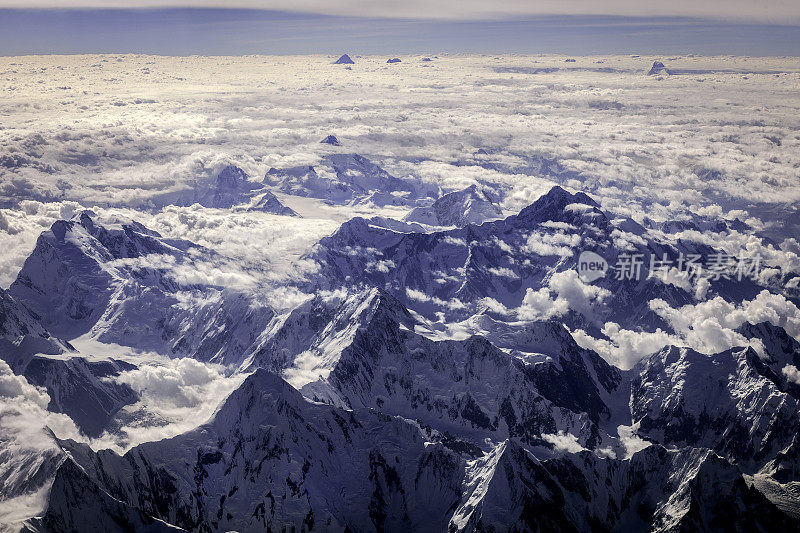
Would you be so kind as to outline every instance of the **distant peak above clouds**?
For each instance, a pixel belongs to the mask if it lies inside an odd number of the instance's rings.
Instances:
[[[13,8],[26,9],[37,8],[70,9],[202,8],[251,9],[311,13],[324,15],[387,18],[463,20],[480,20],[559,15],[585,15],[647,17],[681,17],[791,24],[800,22],[800,3],[781,0],[766,0],[759,2],[740,0],[694,2],[687,0],[668,2],[652,0],[610,0],[599,2],[588,0],[574,0],[568,3],[556,0],[525,1],[507,0],[488,2],[473,0],[440,0],[434,3],[421,0],[409,0],[405,2],[395,2],[388,0],[327,2],[322,0],[230,0],[0,0],[0,8]]]

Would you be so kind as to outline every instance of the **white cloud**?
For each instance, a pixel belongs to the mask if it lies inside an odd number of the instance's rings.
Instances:
[[[24,377],[14,375],[8,365],[0,359],[0,447],[4,451],[0,456],[0,492],[4,497],[0,499],[0,526],[25,519],[40,513],[45,503],[48,488],[46,479],[41,479],[41,484],[37,486],[35,477],[39,469],[43,468],[41,475],[47,476],[45,461],[47,457],[58,457],[62,452],[56,443],[47,433],[48,428],[59,438],[83,439],[73,421],[64,414],[51,413],[46,410],[50,398],[45,391],[28,383]]]
[[[781,371],[784,376],[790,381],[800,386],[800,369],[792,365],[786,365]]]
[[[653,332],[634,331],[623,329],[617,324],[612,322],[606,322],[601,331],[608,339],[594,338],[582,330],[576,330],[571,333],[578,344],[583,347],[595,351],[610,363],[623,369],[629,369],[645,356],[655,352],[667,345],[674,344],[680,345],[685,342],[679,337],[660,330]]]
[[[517,310],[519,318],[525,320],[540,320],[563,315],[569,311],[569,307],[568,302],[564,299],[553,299],[551,292],[548,288],[542,288],[535,290],[528,288],[521,305]]]
[[[456,298],[446,301],[440,298],[431,296],[421,291],[415,289],[407,288],[405,289],[406,295],[409,299],[421,302],[427,302],[432,303],[437,306],[457,310],[464,309],[468,306],[460,300]]]
[[[42,409],[46,409],[50,399],[45,390],[39,388],[29,384],[24,377],[13,374],[8,364],[0,360],[0,398],[7,399],[18,399],[31,402]]]
[[[110,447],[121,452],[140,443],[174,436],[194,428],[208,420],[221,402],[247,377],[242,374],[228,375],[228,371],[222,366],[204,363],[188,358],[172,359],[154,358],[149,361],[140,362],[138,368],[121,373],[114,381],[127,384],[140,395],[140,401],[125,407],[117,417],[122,423],[121,427],[111,435],[107,433],[90,443],[95,448]]]
[[[562,431],[559,431],[555,434],[543,434],[541,435],[544,440],[553,445],[556,451],[575,453],[585,450],[585,448],[578,442],[578,438],[573,434]]]
[[[591,320],[595,319],[596,313],[603,302],[611,293],[607,289],[583,283],[578,276],[577,272],[571,269],[553,274],[549,280],[547,286],[536,290],[528,288],[521,304],[517,310],[518,318],[525,320],[541,320],[563,315],[572,310]]]
[[[581,330],[574,331],[573,336],[580,345],[596,351],[609,362],[624,369],[630,368],[645,356],[655,352],[668,345],[686,346],[703,353],[717,353],[733,347],[752,346],[758,353],[763,353],[763,345],[758,339],[750,340],[734,330],[747,321],[754,324],[766,321],[784,328],[788,333],[800,341],[800,310],[785,297],[762,291],[755,299],[735,304],[718,297],[697,304],[673,308],[661,299],[650,301],[650,308],[667,322],[674,331],[666,332],[659,329],[653,332],[627,330],[612,322],[607,322],[601,331],[606,338],[595,338]]]
[[[651,309],[668,322],[674,330],[684,338],[689,346],[704,352],[720,351],[736,345],[747,344],[742,337],[733,331],[745,322],[757,323],[768,321],[774,325],[783,327],[793,337],[800,339],[800,311],[793,303],[782,296],[773,294],[765,290],[758,294],[755,299],[736,304],[728,302],[719,296],[695,305],[688,305],[678,308],[672,308],[662,300],[657,299],[650,302]]]
[[[519,277],[514,271],[506,267],[491,267],[487,270],[495,276],[508,278],[513,279],[518,279]]]
[[[580,235],[573,233],[541,233],[533,232],[528,237],[526,243],[522,248],[522,251],[542,256],[555,256],[570,257],[574,254],[574,250],[580,245],[581,239]]]
[[[636,434],[637,427],[620,425],[617,429],[620,442],[625,447],[625,455],[624,459],[628,459],[637,452],[650,446],[651,443],[641,438]]]

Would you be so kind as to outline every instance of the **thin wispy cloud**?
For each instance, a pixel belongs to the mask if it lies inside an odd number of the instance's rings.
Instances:
[[[5,0],[0,3],[0,8],[79,8],[98,9],[165,8],[220,8],[259,9],[344,16],[395,18],[463,20],[511,19],[528,16],[555,15],[617,15],[639,17],[688,17],[780,23],[800,22],[800,3],[781,0],[758,2],[739,0],[698,2],[689,0],[666,2],[661,1],[617,0],[599,2],[590,0],[576,0],[569,2],[557,0],[528,1],[524,0],[505,0],[490,2],[471,0],[440,0],[436,2],[413,0],[398,2],[387,0],[353,0],[334,2],[319,0],[272,0],[268,1],[250,0],[223,1],[219,0],[39,0],[31,1]]]

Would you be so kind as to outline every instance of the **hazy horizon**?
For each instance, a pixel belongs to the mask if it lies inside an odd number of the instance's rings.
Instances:
[[[592,55],[625,54],[669,54],[787,56],[800,55],[800,26],[676,16],[561,15],[529,16],[517,19],[455,20],[339,16],[281,11],[207,8],[171,8],[167,9],[0,9],[0,56],[55,54],[108,53],[134,53],[172,56],[193,55],[259,55],[352,54],[477,53],[498,54],[502,53]]]

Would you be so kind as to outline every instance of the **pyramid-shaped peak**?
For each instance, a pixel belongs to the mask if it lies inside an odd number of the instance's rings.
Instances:
[[[243,381],[241,385],[224,400],[209,422],[213,425],[229,428],[232,422],[241,420],[249,417],[266,418],[270,409],[264,409],[264,406],[273,404],[277,401],[282,401],[301,409],[308,404],[301,394],[281,377],[267,370],[258,368]]]
[[[341,146],[341,144],[339,140],[333,135],[328,135],[323,139],[319,142],[323,144],[328,144],[334,146]]]
[[[333,64],[354,64],[354,61],[350,58],[348,54],[344,54]]]
[[[587,211],[600,214],[599,205],[592,198],[581,192],[573,194],[556,185],[545,194],[521,211],[518,216],[518,220],[523,220],[529,223],[536,223],[548,220],[561,220],[572,223],[576,222],[576,218],[581,218],[583,213],[576,213],[567,209],[567,206],[578,204],[588,207]],[[605,220],[604,216],[600,217]]]
[[[649,75],[668,74],[672,74],[665,66],[661,61],[654,61],[652,66],[648,74]]]

